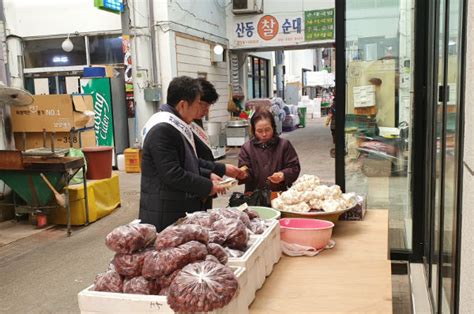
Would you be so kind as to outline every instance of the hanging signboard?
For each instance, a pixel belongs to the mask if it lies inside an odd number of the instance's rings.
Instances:
[[[133,86],[132,65],[132,56],[130,46],[130,36],[128,35],[122,35],[122,49],[124,56],[124,64],[125,68],[124,72],[124,76],[126,92],[133,92]]]
[[[314,43],[330,43],[334,42],[334,9],[328,9],[324,10],[316,10],[287,14],[234,16],[232,24],[231,36],[231,49],[282,46],[300,45]]]
[[[305,11],[305,39],[306,41],[334,39],[334,27],[335,29],[334,20],[334,9],[328,9],[324,10],[319,10]]]
[[[124,9],[123,0],[94,0],[94,6],[102,10],[108,11],[114,13],[120,14]]]
[[[305,72],[306,78],[306,86],[321,86],[327,88],[336,86],[335,85],[335,78],[334,73],[329,73],[325,70],[321,71],[315,72]]]

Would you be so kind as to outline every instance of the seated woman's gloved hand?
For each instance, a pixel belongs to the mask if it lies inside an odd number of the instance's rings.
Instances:
[[[241,172],[239,176],[236,177],[236,179],[240,180],[244,180],[248,178],[249,177],[249,173],[248,169],[249,170],[247,166],[243,166],[239,168]]]
[[[284,181],[284,173],[282,172],[276,172],[269,176],[268,179],[271,183],[278,184]]]

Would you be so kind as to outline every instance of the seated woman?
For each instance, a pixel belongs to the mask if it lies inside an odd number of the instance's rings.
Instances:
[[[246,173],[238,178],[241,183],[245,183],[245,192],[252,192],[258,189],[263,189],[267,186],[273,191],[285,191],[298,177],[301,169],[296,151],[289,141],[278,136],[275,132],[276,128],[273,115],[268,110],[262,110],[256,112],[250,119],[252,133],[254,136],[242,146],[239,155],[239,167],[247,167]]]

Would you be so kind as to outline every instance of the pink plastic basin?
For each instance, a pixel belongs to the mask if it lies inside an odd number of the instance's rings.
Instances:
[[[309,246],[318,249],[324,248],[328,243],[331,237],[334,223],[325,220],[298,218],[284,218],[280,220],[281,240],[290,243],[295,243],[300,245]]]

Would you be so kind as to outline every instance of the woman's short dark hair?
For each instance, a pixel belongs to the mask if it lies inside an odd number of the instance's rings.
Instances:
[[[203,78],[199,78],[197,79],[201,87],[202,91],[201,97],[201,101],[204,101],[210,104],[214,104],[217,100],[219,96],[213,84],[211,83],[207,80]]]
[[[196,98],[202,94],[202,91],[198,80],[187,76],[180,76],[173,79],[170,83],[168,87],[167,94],[167,104],[174,107],[182,100],[192,103]]]
[[[252,134],[255,135],[255,126],[258,121],[262,120],[266,120],[270,121],[273,131],[274,137],[276,134],[276,125],[274,117],[272,113],[267,109],[258,109],[252,116],[250,120]]]

